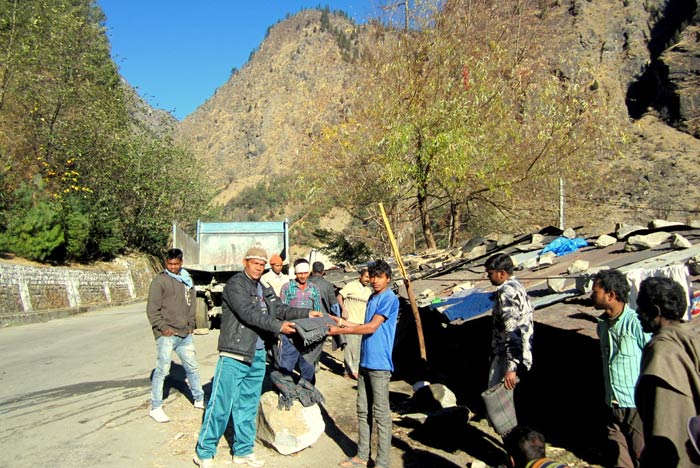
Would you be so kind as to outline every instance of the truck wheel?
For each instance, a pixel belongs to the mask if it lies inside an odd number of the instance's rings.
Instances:
[[[208,307],[204,297],[196,297],[195,320],[195,327],[198,329],[210,329],[210,321],[208,311]]]

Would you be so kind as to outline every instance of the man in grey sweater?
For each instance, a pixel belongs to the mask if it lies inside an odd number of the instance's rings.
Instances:
[[[152,378],[151,409],[149,414],[156,422],[163,423],[170,421],[162,407],[164,381],[170,370],[172,351],[177,354],[185,370],[194,401],[195,408],[204,409],[204,393],[201,384],[192,333],[195,321],[195,292],[192,280],[188,272],[182,268],[183,254],[180,249],[169,249],[165,261],[165,270],[154,278],[150,287],[147,308],[147,314],[156,341],[157,351],[156,365]]]

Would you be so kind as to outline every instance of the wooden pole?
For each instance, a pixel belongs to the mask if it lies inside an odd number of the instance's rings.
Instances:
[[[421,320],[409,278],[404,265],[387,216],[382,203],[379,203],[380,210],[382,215],[396,261],[403,279],[404,285],[407,292],[411,307],[415,320],[419,346],[420,356],[424,363],[427,363],[427,358]]]

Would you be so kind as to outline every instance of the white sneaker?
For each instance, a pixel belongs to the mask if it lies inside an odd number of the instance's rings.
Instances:
[[[162,407],[158,407],[158,408],[153,409],[149,412],[149,416],[157,422],[160,423],[166,423],[170,421],[170,419],[164,411]]]
[[[195,407],[193,408],[201,409],[205,409],[204,400],[196,400],[193,405]]]
[[[243,456],[238,456],[234,455],[233,460],[234,464],[245,465],[251,467],[264,467],[265,461],[257,459],[253,453]]]
[[[196,454],[193,459],[194,463],[201,468],[209,468],[214,466],[214,464],[213,459],[200,459]]]

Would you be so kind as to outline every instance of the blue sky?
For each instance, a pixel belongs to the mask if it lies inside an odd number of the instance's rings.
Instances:
[[[192,112],[214,93],[216,89],[227,81],[233,67],[241,69],[248,59],[251,52],[260,45],[269,26],[302,9],[328,5],[331,10],[343,10],[358,22],[363,22],[375,12],[376,0],[334,0],[323,2],[287,0],[97,0],[107,17],[106,25],[113,56],[123,77],[153,106],[170,112],[180,120]]]

